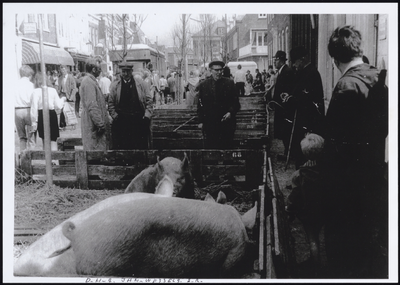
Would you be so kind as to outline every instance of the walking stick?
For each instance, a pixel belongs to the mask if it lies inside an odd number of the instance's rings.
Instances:
[[[294,116],[292,129],[290,139],[288,152],[286,161],[285,170],[286,171],[287,169],[290,157],[290,154],[292,142],[295,126],[297,114],[297,110],[296,108]]]

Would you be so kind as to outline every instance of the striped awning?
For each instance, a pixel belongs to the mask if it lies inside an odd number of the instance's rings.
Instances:
[[[73,66],[75,65],[73,59],[70,54],[66,51],[60,48],[52,47],[43,45],[44,60],[45,64],[51,64],[62,65]],[[22,41],[22,64],[35,64],[40,63],[40,51],[39,44],[33,43],[29,43],[25,41]]]

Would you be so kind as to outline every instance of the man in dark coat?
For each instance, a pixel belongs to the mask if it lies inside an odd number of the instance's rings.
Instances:
[[[198,107],[197,111],[200,123],[199,126],[202,130],[205,137],[205,148],[215,148],[219,149],[232,148],[235,129],[236,127],[236,113],[239,111],[240,107],[237,88],[235,86],[234,81],[228,78],[222,77],[222,72],[225,65],[222,61],[214,61],[209,64],[212,76],[199,83],[198,87],[199,95]]]
[[[121,70],[121,77],[112,83],[110,87],[110,93],[108,103],[108,110],[113,120],[112,125],[112,148],[128,150],[137,149],[148,149],[151,145],[151,119],[153,112],[153,100],[151,96],[149,87],[141,78],[133,77],[132,73],[133,63],[121,63],[119,66]]]
[[[386,127],[374,128],[380,118],[373,116],[378,104],[371,99],[373,93],[369,91],[377,84],[382,82],[379,77],[380,71],[362,60],[361,33],[350,26],[345,26],[336,28],[329,39],[328,50],[336,66],[342,74],[333,91],[326,116],[325,147],[325,172],[329,174],[328,187],[329,204],[326,210],[329,215],[325,227],[325,241],[328,264],[332,270],[332,277],[341,278],[388,278],[388,199],[388,186],[384,179],[385,164],[384,157],[385,149],[384,144],[387,133],[381,131]]]
[[[109,120],[107,112],[106,103],[103,95],[96,79],[101,71],[100,62],[94,58],[90,58],[86,63],[86,75],[83,79],[80,86],[79,93],[81,96],[82,109],[81,122],[83,149],[86,150],[103,150],[105,151],[109,149],[110,133]]]
[[[308,51],[303,47],[295,47],[290,52],[290,57],[292,62],[292,66],[296,69],[296,81],[291,95],[284,96],[283,105],[289,114],[293,114],[293,117],[287,118],[294,123],[293,135],[289,150],[295,159],[296,169],[297,169],[306,161],[300,147],[300,143],[306,133],[314,133],[322,135],[323,121],[325,116],[324,99],[323,89],[321,77],[318,71],[311,63]],[[295,119],[294,117],[293,110],[295,113]]]
[[[278,154],[278,159],[285,160],[288,153],[291,129],[291,124],[286,121],[286,117],[287,118],[293,117],[293,111],[292,114],[288,113],[281,107],[283,102],[281,95],[284,93],[288,94],[292,94],[293,86],[295,78],[294,72],[286,63],[287,60],[285,52],[278,50],[274,57],[274,63],[278,73],[277,80],[275,85],[273,97],[273,100],[281,106],[275,106],[274,119],[274,134],[275,138],[282,140],[285,148],[284,152],[284,156]]]

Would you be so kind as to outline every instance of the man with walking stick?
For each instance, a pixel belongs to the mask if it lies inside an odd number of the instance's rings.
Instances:
[[[286,166],[287,167],[290,155],[294,157],[296,170],[306,161],[300,147],[300,142],[307,133],[315,133],[323,136],[322,131],[325,114],[323,89],[321,77],[317,69],[311,63],[309,53],[303,46],[293,48],[290,52],[290,56],[293,68],[296,70],[296,80],[291,94],[284,93],[282,96],[283,106],[291,115],[294,112],[292,123],[292,128],[289,143],[289,148]],[[286,118],[289,120],[292,118]]]

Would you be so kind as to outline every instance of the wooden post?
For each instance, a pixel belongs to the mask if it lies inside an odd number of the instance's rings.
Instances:
[[[46,167],[46,181],[47,185],[53,185],[53,177],[51,156],[51,152],[50,129],[50,119],[48,97],[48,93],[46,79],[47,77],[45,67],[44,54],[43,41],[42,26],[43,16],[42,14],[38,23],[39,29],[39,43],[41,62],[42,75],[43,79],[42,86],[42,91],[43,113],[44,135],[44,144]]]
[[[260,200],[259,211],[259,220],[260,224],[259,231],[259,267],[258,269],[263,279],[265,276],[265,248],[266,244],[265,231],[265,192],[264,185],[260,186],[259,187],[260,193],[260,197],[259,202]]]
[[[76,175],[78,187],[81,189],[88,189],[88,175],[87,162],[86,151],[80,150],[76,150],[75,153],[75,159]]]

